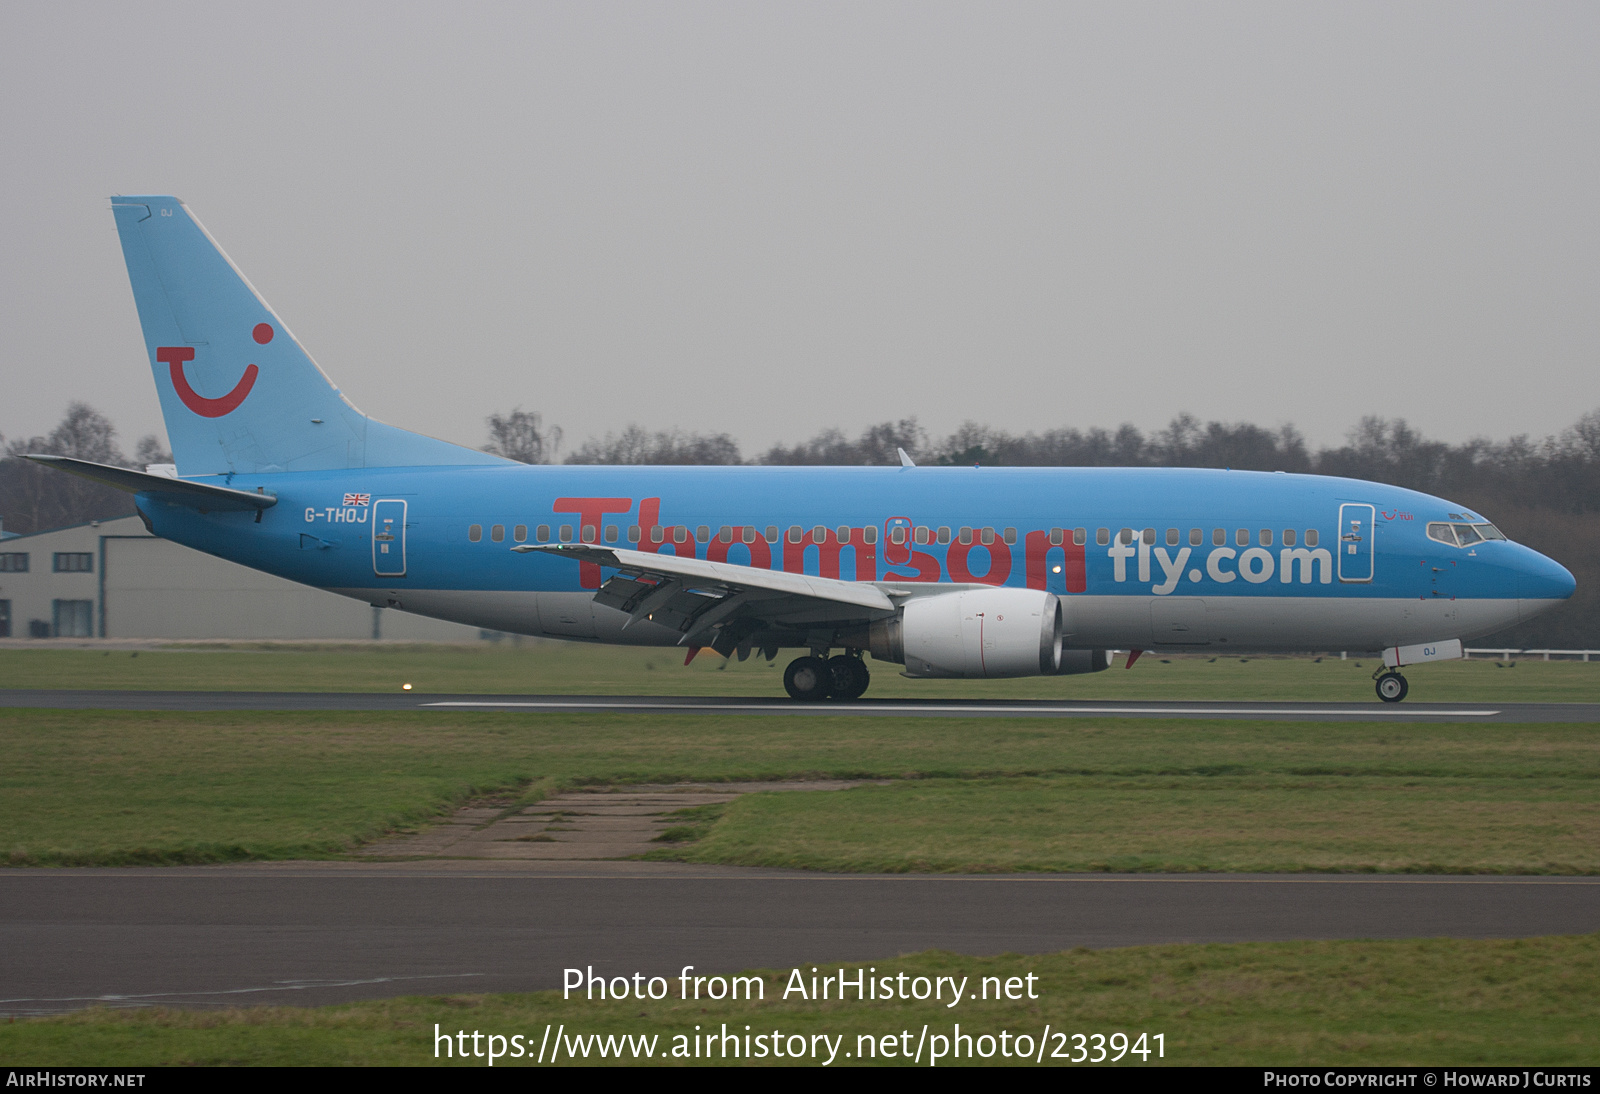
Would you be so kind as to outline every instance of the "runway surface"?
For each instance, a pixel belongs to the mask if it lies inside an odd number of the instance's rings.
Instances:
[[[431,862],[247,864],[197,868],[0,870],[0,1014],[50,1013],[93,1005],[309,1005],[364,998],[560,988],[563,969],[593,966],[598,974],[676,976],[685,964],[704,974],[849,961],[892,963],[895,955],[936,947],[979,956],[1154,943],[1422,937],[1510,937],[1600,930],[1600,879],[1309,875],[837,875],[631,862],[515,864]]]
[[[850,702],[797,703],[786,698],[679,697],[675,696],[489,695],[378,693],[0,689],[0,708],[99,709],[196,711],[436,711],[459,710],[524,712],[763,715],[929,717],[1109,717],[1255,720],[1431,722],[1445,720],[1524,722],[1600,723],[1600,703],[1439,703],[1171,702],[1121,702],[1022,700],[858,700]]]

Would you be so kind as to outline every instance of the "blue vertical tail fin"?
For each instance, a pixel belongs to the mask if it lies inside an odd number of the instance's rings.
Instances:
[[[171,196],[113,197],[113,210],[178,472],[184,476],[375,467],[502,463],[499,457],[392,427],[364,416],[343,396],[182,202]]]

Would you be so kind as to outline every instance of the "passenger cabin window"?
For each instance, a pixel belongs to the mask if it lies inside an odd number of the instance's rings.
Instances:
[[[919,526],[914,529],[913,537],[914,542],[920,545],[926,545],[930,543],[932,538],[932,533],[931,529],[925,526]]]
[[[1226,545],[1226,533],[1224,529],[1220,528],[1214,528],[1212,537],[1213,545],[1218,546]]]
[[[482,537],[482,526],[478,524],[469,525],[468,532],[468,537],[470,542],[476,543],[481,541]]]
[[[1017,530],[1013,527],[1008,527],[1003,530],[1002,537],[1003,541],[1009,545],[1015,544],[1017,540]]]
[[[1087,541],[1087,529],[1082,527],[1074,529],[1073,540],[1076,545],[1084,545]]]
[[[1295,529],[1286,529],[1283,534],[1283,544],[1290,547],[1295,546],[1297,537]]]
[[[1308,529],[1305,533],[1305,545],[1309,547],[1317,547],[1319,540],[1319,534],[1317,529]]]
[[[1203,534],[1201,529],[1197,528],[1191,528],[1189,534],[1189,542],[1191,546],[1198,546],[1202,545],[1203,539]]]
[[[591,524],[585,524],[580,527],[580,538],[583,543],[594,543],[597,539],[597,527]]]
[[[1153,545],[1156,541],[1156,532],[1154,528],[1147,528],[1143,530],[1142,536],[1143,542],[1147,545]]]
[[[562,543],[571,543],[573,539],[573,526],[564,524],[559,527],[559,538]]]
[[[780,536],[779,530],[777,526],[766,526],[764,539],[769,543],[775,544],[779,542]]]
[[[513,527],[513,538],[516,543],[525,543],[527,539],[528,530],[526,525],[519,524]]]
[[[1259,532],[1259,542],[1261,546],[1272,546],[1274,537],[1273,531],[1269,529],[1261,529]]]
[[[605,541],[609,543],[613,543],[617,542],[619,533],[617,526],[606,526],[603,533]]]
[[[505,529],[503,525],[497,524],[490,527],[490,539],[495,543],[503,542],[505,535]]]
[[[985,545],[990,545],[994,543],[995,539],[995,533],[993,529],[989,527],[983,527],[979,534],[980,542]]]
[[[1133,543],[1135,536],[1133,529],[1129,528],[1123,528],[1119,533],[1118,539],[1120,544],[1124,546],[1130,545]]]
[[[677,543],[684,543],[688,541],[688,530],[686,526],[675,526],[673,529],[673,540]]]
[[[896,545],[903,545],[906,541],[906,529],[900,526],[896,526],[890,530],[889,537],[889,543]]]
[[[1236,529],[1236,544],[1241,547],[1248,546],[1250,538],[1248,529],[1242,528]]]
[[[733,542],[733,530],[731,526],[720,526],[717,538],[719,541],[725,544]]]
[[[812,538],[815,543],[820,544],[825,543],[827,539],[828,531],[825,526],[817,525],[812,530]]]
[[[849,542],[851,538],[851,529],[846,526],[839,526],[835,531],[839,543],[843,544]]]
[[[1177,546],[1180,540],[1180,531],[1176,528],[1169,528],[1166,532],[1166,541],[1168,546]]]
[[[1049,531],[1048,541],[1051,546],[1060,545],[1064,542],[1064,533],[1062,529],[1058,528],[1054,528]]]
[[[969,527],[964,526],[959,528],[958,535],[958,542],[963,545],[970,545],[973,541],[973,530]]]
[[[865,542],[869,545],[875,545],[878,540],[878,530],[876,526],[870,526],[863,529],[863,535]]]
[[[696,538],[698,542],[703,543],[709,542],[711,537],[709,526],[702,525],[697,527],[696,532]]]
[[[641,528],[637,525],[630,525],[628,529],[627,538],[629,543],[638,543],[641,539]]]
[[[550,542],[551,532],[550,526],[540,524],[535,530],[537,540],[542,543]]]
[[[788,541],[792,544],[797,544],[801,542],[804,533],[800,526],[791,526],[788,531]]]
[[[937,530],[936,540],[941,545],[950,543],[951,533],[949,526],[940,526]]]
[[[1109,529],[1102,527],[1097,529],[1096,536],[1096,544],[1103,546],[1108,544],[1110,540],[1110,534]]]
[[[665,541],[665,529],[659,525],[650,527],[650,542],[659,544]]]
[[[745,544],[753,544],[757,537],[755,526],[742,526],[740,530],[740,540]]]

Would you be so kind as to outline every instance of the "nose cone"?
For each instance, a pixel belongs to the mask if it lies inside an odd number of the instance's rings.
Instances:
[[[1577,585],[1571,572],[1557,562],[1532,550],[1527,550],[1517,566],[1517,588],[1519,600],[1519,615],[1525,620],[1571,597]]]

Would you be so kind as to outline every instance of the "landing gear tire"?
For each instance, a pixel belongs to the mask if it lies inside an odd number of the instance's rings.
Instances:
[[[803,656],[792,661],[787,667],[784,674],[784,686],[790,697],[797,701],[812,702],[827,699],[832,681],[828,662],[822,658],[811,656]]]
[[[826,662],[830,678],[830,694],[832,698],[843,700],[853,700],[861,697],[870,685],[870,673],[861,658],[847,654],[833,657]]]
[[[1387,703],[1397,703],[1404,699],[1408,692],[1408,684],[1405,677],[1395,672],[1385,672],[1376,679],[1375,689],[1380,700]]]

